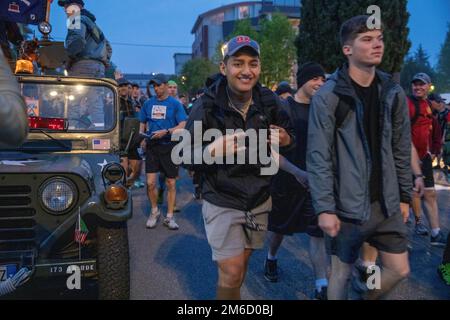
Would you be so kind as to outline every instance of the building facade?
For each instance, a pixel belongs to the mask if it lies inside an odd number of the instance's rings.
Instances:
[[[180,76],[182,72],[182,70],[184,66],[188,61],[192,60],[192,54],[188,53],[175,53],[173,57],[174,58],[175,68],[175,74],[178,76]]]
[[[257,29],[261,18],[268,17],[274,13],[279,12],[286,15],[289,19],[294,27],[298,27],[300,20],[300,0],[275,0],[271,1],[245,1],[227,5],[211,10],[200,15],[197,19],[191,32],[194,36],[194,42],[192,46],[192,58],[204,58],[213,59],[219,44],[231,34],[237,21],[244,19],[250,19],[253,26]]]

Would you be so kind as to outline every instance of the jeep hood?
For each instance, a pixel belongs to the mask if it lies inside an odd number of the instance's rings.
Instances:
[[[77,156],[69,156],[71,157],[54,155],[51,157],[38,157],[34,156],[29,158],[25,157],[5,159],[0,160],[0,174],[5,173],[12,174],[10,173],[27,174],[47,173],[56,174],[76,174],[88,180],[92,179],[93,177],[92,169],[88,162],[81,157]]]

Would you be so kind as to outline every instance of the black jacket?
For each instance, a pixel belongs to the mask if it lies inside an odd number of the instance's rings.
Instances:
[[[325,212],[334,212],[340,217],[364,222],[370,218],[370,197],[369,182],[372,163],[368,141],[364,131],[363,116],[364,108],[351,83],[347,65],[334,74],[312,99],[308,132],[307,166],[314,209],[317,214]],[[409,203],[411,199],[412,187],[410,122],[406,97],[401,87],[392,81],[391,76],[377,70],[377,75],[380,81],[379,90],[381,107],[379,120],[381,139],[381,185],[382,195],[381,204],[386,215],[390,216],[400,213],[400,202]],[[338,109],[347,109],[348,113],[339,126]]]
[[[204,96],[197,100],[191,111],[186,127],[193,138],[194,134],[194,122],[202,122],[202,134],[209,129],[216,128],[224,134],[226,129],[241,129],[245,131],[249,129],[255,129],[258,133],[260,129],[268,129],[273,124],[286,129],[291,137],[291,146],[294,142],[294,134],[287,115],[281,108],[281,102],[270,90],[258,84],[253,90],[253,104],[250,108],[245,121],[239,113],[229,107],[226,89],[227,83],[226,78],[222,76],[208,89]],[[270,196],[269,188],[272,177],[261,175],[261,168],[266,167],[259,162],[255,164],[234,165],[218,164],[208,165],[201,161],[194,164],[194,154],[190,165],[183,165],[191,170],[203,173],[203,182],[202,194],[205,200],[217,206],[242,210],[250,210],[265,202]],[[210,142],[202,142],[201,148],[205,149]],[[195,149],[193,140],[191,146]]]

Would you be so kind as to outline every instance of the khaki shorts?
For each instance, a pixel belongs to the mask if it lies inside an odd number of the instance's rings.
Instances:
[[[267,231],[254,231],[244,227],[246,221],[245,212],[234,209],[218,207],[204,200],[202,210],[207,238],[212,250],[212,256],[214,261],[219,261],[238,256],[243,253],[246,249],[250,249],[254,250],[263,248]],[[272,204],[271,197],[266,202],[251,211],[254,215],[254,219],[257,224],[267,226],[268,222],[268,215],[271,210]]]

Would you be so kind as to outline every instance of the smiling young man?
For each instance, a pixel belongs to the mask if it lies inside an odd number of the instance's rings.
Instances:
[[[188,166],[188,168],[202,174],[203,180],[202,189],[203,207],[202,211],[204,219],[207,238],[212,250],[213,260],[217,262],[219,275],[217,291],[217,300],[240,300],[240,289],[243,283],[252,250],[263,248],[267,224],[268,214],[271,209],[271,200],[269,191],[271,176],[261,176],[262,164],[250,164],[247,160],[245,164],[218,164],[208,165],[204,163]],[[280,147],[289,146],[293,141],[293,130],[285,131],[289,126],[288,116],[281,110],[280,103],[275,94],[258,83],[261,71],[260,50],[258,43],[246,36],[239,36],[230,40],[224,47],[224,59],[220,66],[221,75],[215,78],[214,82],[202,97],[198,99],[192,109],[186,128],[193,136],[195,124],[201,124],[204,133],[207,129],[219,129],[223,135],[210,144],[205,143],[201,146],[215,158],[220,158],[235,154],[237,150],[236,138],[240,134],[226,135],[226,130],[243,130],[254,129],[257,133],[261,130],[279,129]],[[259,145],[248,146],[259,150]],[[268,143],[267,137],[263,143]]]
[[[408,217],[412,188],[410,124],[405,94],[399,85],[393,82],[390,76],[375,69],[381,64],[384,52],[383,30],[368,28],[368,16],[357,16],[345,22],[340,30],[342,49],[349,62],[337,71],[313,98],[310,113],[308,137],[307,166],[314,209],[319,218],[319,225],[326,234],[327,248],[332,256],[332,268],[328,290],[328,299],[347,299],[347,284],[352,266],[356,261],[361,247],[364,241],[379,250],[383,266],[380,287],[370,291],[365,298],[372,299],[381,298],[409,273],[406,221]]]

